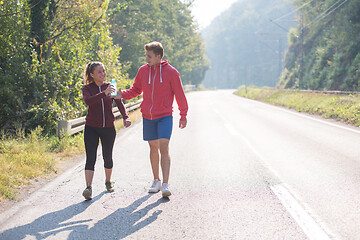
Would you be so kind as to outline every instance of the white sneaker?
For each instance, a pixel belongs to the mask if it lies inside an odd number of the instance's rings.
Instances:
[[[171,193],[170,191],[167,183],[163,183],[162,186],[162,190],[161,188],[162,194],[162,196],[164,197],[168,197],[172,194]]]
[[[161,181],[157,179],[155,179],[152,184],[148,191],[150,193],[156,193],[160,191],[161,185]]]

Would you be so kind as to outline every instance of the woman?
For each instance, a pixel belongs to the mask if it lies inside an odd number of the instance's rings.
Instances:
[[[106,178],[105,185],[108,192],[114,191],[113,183],[110,180],[112,172],[113,162],[112,155],[113,147],[116,135],[114,124],[115,117],[112,111],[113,101],[114,99],[123,118],[124,126],[127,127],[131,125],[130,121],[123,103],[120,99],[115,99],[109,96],[111,93],[115,91],[114,87],[105,81],[106,73],[104,65],[100,62],[91,62],[86,65],[84,72],[84,86],[82,90],[84,100],[88,108],[84,134],[84,138],[86,153],[86,162],[85,169],[86,189],[82,192],[86,200],[91,200],[92,196],[92,184],[99,140],[101,138],[102,152],[104,162],[105,174]]]

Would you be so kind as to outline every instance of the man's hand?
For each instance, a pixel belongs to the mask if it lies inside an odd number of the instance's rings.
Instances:
[[[181,129],[185,128],[187,124],[187,120],[183,121],[180,120],[179,123],[179,128]]]
[[[117,95],[113,98],[116,99],[121,99],[122,97],[122,92],[120,87],[118,91],[117,90]]]

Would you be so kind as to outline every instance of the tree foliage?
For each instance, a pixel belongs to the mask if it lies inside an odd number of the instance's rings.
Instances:
[[[140,66],[146,63],[143,46],[147,43],[153,41],[158,41],[162,43],[165,49],[164,56],[180,73],[183,84],[198,84],[203,80],[204,74],[208,67],[203,44],[201,37],[197,32],[189,8],[191,3],[186,3],[176,0],[156,0],[152,1],[140,0],[133,0],[126,10],[113,14],[111,18],[111,31],[114,43],[119,45],[122,49],[120,56],[120,60],[123,64],[128,66],[128,73],[131,78],[135,77],[137,71]],[[118,1],[113,1],[111,6],[115,9],[118,5]]]
[[[83,0],[78,1],[61,0],[57,1],[42,1],[47,4],[45,8],[41,5],[41,11],[34,11],[40,4],[31,5],[33,1],[16,4],[15,1],[1,2],[2,13],[10,12],[12,13],[21,12],[21,14],[2,15],[0,23],[9,34],[1,35],[1,40],[3,52],[0,59],[1,103],[1,112],[0,121],[2,130],[21,129],[31,130],[40,124],[46,132],[56,132],[57,120],[75,118],[83,115],[86,108],[81,97],[82,79],[82,74],[84,67],[88,61],[98,60],[103,62],[107,68],[108,76],[121,80],[120,85],[125,86],[128,81],[124,79],[118,59],[120,48],[113,45],[107,22],[107,15],[108,1],[98,0],[87,1]],[[41,30],[32,26],[39,23],[43,22]],[[16,5],[20,9],[13,9]]]
[[[114,0],[0,0],[0,26],[2,30],[0,37],[0,119],[1,129],[10,132],[19,129],[24,129],[28,132],[40,125],[47,133],[54,133],[57,126],[57,121],[62,119],[66,120],[82,116],[86,113],[86,107],[83,102],[81,93],[83,70],[88,61],[102,61],[106,68],[108,78],[115,78],[118,82],[118,86],[124,88],[130,85],[139,66],[145,63],[143,45],[154,40],[160,41],[164,44],[166,57],[180,72],[183,83],[200,83],[207,67],[201,37],[196,33],[194,24],[189,9],[190,3],[175,0],[167,1],[162,0],[152,1],[136,0],[132,1]]]
[[[0,0],[0,16],[1,14],[0,23],[1,32],[0,35],[0,90],[0,122],[2,130],[12,127],[17,127],[21,122],[21,118],[24,114],[25,110],[28,106],[25,100],[26,98],[24,89],[30,89],[31,84],[27,79],[28,74],[27,69],[31,60],[28,47],[29,23],[29,12],[26,10],[29,8],[25,0],[13,1],[6,1]]]
[[[296,0],[294,3],[295,7],[300,8],[297,14],[299,25],[291,31],[298,34],[299,37],[289,37],[289,48],[286,56],[285,67],[279,85],[284,88],[294,88],[324,90],[337,90],[360,91],[360,46],[359,42],[360,36],[360,1],[339,1],[335,0],[313,1],[309,4],[301,8],[308,1],[302,0]]]

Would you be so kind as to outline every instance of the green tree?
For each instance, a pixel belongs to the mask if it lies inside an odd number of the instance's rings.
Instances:
[[[17,128],[33,129],[40,124],[44,131],[54,133],[56,129],[57,119],[70,119],[84,115],[85,107],[81,97],[82,79],[82,72],[87,62],[95,60],[103,62],[107,69],[108,77],[118,79],[119,86],[124,86],[129,83],[125,78],[118,60],[120,48],[113,45],[107,22],[107,17],[109,0],[68,0],[60,1],[43,1],[48,4],[36,13],[39,17],[42,13],[42,17],[35,18],[34,12],[30,18],[32,9],[39,7],[38,5],[28,5],[25,1],[21,6],[13,1],[9,3],[2,2],[1,8],[9,12],[21,12],[21,14],[7,15],[0,20],[5,33],[9,33],[10,38],[2,35],[5,52],[1,56],[1,73],[0,77],[2,85],[0,87],[3,107],[1,117],[2,129],[7,130]],[[34,28],[34,18],[45,23]],[[9,9],[15,6],[22,9]],[[29,39],[29,35],[35,37]]]
[[[142,0],[127,1],[109,0],[0,0],[0,24],[2,31],[0,38],[0,45],[2,50],[0,54],[0,100],[1,104],[0,117],[1,129],[7,131],[22,129],[29,131],[41,125],[46,133],[55,133],[57,121],[61,119],[71,119],[84,115],[86,110],[81,94],[83,69],[89,61],[102,61],[107,69],[107,78],[115,78],[118,82],[118,86],[124,88],[130,85],[132,78],[141,64],[145,63],[143,45],[150,41],[157,40],[164,43],[169,62],[173,64],[182,74],[184,83],[199,83],[207,67],[201,38],[196,32],[189,9],[189,5],[175,0],[170,1],[158,0],[150,2]]]
[[[299,32],[299,37],[289,39],[289,48],[287,54],[285,65],[285,70],[278,85],[285,88],[297,88],[323,90],[342,90],[359,91],[360,89],[358,69],[360,68],[358,55],[360,50],[360,45],[358,40],[360,37],[360,20],[359,16],[360,6],[360,1],[338,1],[334,0],[314,1],[309,4],[304,0],[298,0],[293,3],[299,10],[297,16],[300,23],[294,31]]]
[[[189,9],[191,2],[187,3],[177,0],[172,0],[168,1],[162,0],[149,1],[141,0],[135,0],[130,2],[128,8],[120,14],[114,14],[111,18],[111,31],[114,43],[119,45],[122,49],[120,56],[120,61],[127,67],[130,78],[134,78],[139,67],[145,63],[144,51],[143,46],[150,41],[158,41],[163,43],[165,49],[164,56],[172,65],[178,69],[181,75],[183,83],[199,84],[203,79],[204,73],[208,67],[202,39],[198,33]],[[119,5],[118,1],[113,1],[111,7],[115,8]]]
[[[27,79],[27,72],[30,59],[30,52],[28,47],[29,25],[29,7],[26,0],[20,1],[10,0],[6,1],[0,0],[0,29],[1,27],[0,39],[0,123],[1,129],[12,129],[22,125],[21,117],[23,116],[27,104],[25,100],[27,94],[25,90],[31,88],[31,83]]]

